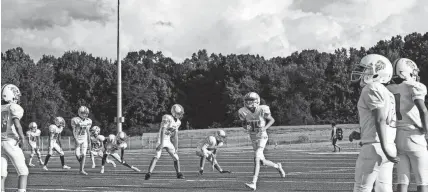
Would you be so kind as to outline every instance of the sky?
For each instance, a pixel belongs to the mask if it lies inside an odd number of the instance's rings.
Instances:
[[[201,49],[206,49],[208,53],[237,54],[258,54],[267,58],[281,56],[285,57],[296,51],[307,49],[316,49],[320,51],[332,52],[336,49],[344,47],[371,47],[380,40],[388,39],[396,35],[406,35],[413,32],[428,33],[428,26],[425,21],[428,16],[428,0],[209,0],[121,0],[120,9],[120,35],[121,41],[120,50],[122,59],[130,51],[148,50],[159,51],[179,63]],[[67,51],[73,50],[84,51],[100,57],[116,59],[117,11],[117,0],[1,0],[1,52],[20,46],[37,62],[43,54],[59,57]]]

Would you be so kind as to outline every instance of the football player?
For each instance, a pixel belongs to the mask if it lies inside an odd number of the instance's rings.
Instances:
[[[217,149],[222,146],[223,146],[224,140],[226,139],[226,135],[225,131],[221,130],[217,130],[214,136],[209,136],[201,140],[198,144],[198,146],[196,150],[196,155],[200,157],[200,166],[199,175],[203,175],[205,160],[205,159],[209,161],[213,166],[215,168],[221,173],[232,173],[228,170],[223,170],[218,163],[216,159]]]
[[[415,62],[406,58],[401,58],[394,61],[393,65],[394,73],[392,83],[386,87],[395,96],[397,119],[397,130],[396,143],[400,161],[397,166],[398,187],[398,191],[407,192],[410,178],[410,172],[414,172],[418,192],[428,192],[428,156],[427,143],[425,139],[425,135],[427,132],[428,122],[427,109],[424,103],[427,93],[427,89],[425,85],[419,82],[419,78],[418,74],[419,70]]]
[[[127,136],[125,132],[120,132],[116,135],[118,136],[111,134],[109,136],[106,140],[104,146],[105,144],[105,152],[103,155],[102,164],[100,173],[104,173],[104,166],[107,160],[108,155],[111,155],[115,160],[119,162],[123,165],[132,169],[137,172],[141,172],[140,171],[137,167],[132,166],[125,162],[124,157],[124,152],[127,147],[127,143],[126,142],[128,137]],[[120,150],[121,154],[120,157],[116,150]]]
[[[166,150],[174,160],[174,165],[178,179],[184,179],[184,177],[180,170],[179,158],[177,153],[178,149],[178,128],[180,127],[181,123],[180,119],[184,116],[184,108],[178,104],[174,104],[171,109],[171,115],[167,114],[162,117],[161,125],[158,136],[158,144],[156,149],[156,153],[152,160],[150,164],[148,174],[147,172],[145,176],[145,180],[149,180],[158,160],[161,157],[162,149],[166,149]],[[171,140],[171,136],[174,141],[172,144]]]
[[[371,192],[375,183],[375,191],[392,192],[392,174],[394,163],[398,162],[397,152],[396,147],[394,142],[396,133],[396,123],[395,100],[393,94],[383,85],[390,81],[393,73],[392,65],[386,57],[376,54],[369,54],[362,58],[356,69],[352,71],[351,78],[351,83],[358,83],[362,88],[357,106],[359,114],[359,124],[361,128],[361,139],[362,147],[356,163],[355,174],[354,192]]]
[[[23,146],[25,139],[20,120],[23,116],[24,111],[22,107],[18,104],[20,99],[21,94],[19,88],[12,84],[4,84],[1,89],[1,118],[2,122],[1,127],[1,188],[4,192],[5,188],[5,180],[8,173],[7,169],[8,165],[8,159],[14,166],[18,176],[18,192],[25,192],[27,185],[27,179],[29,172],[25,162],[25,157],[23,152],[20,147]]]
[[[32,167],[36,165],[32,164],[32,161],[34,154],[37,154],[37,156],[39,160],[40,165],[43,165],[43,163],[40,151],[38,147],[38,145],[40,142],[40,136],[41,132],[38,128],[36,123],[35,122],[31,122],[29,125],[29,129],[26,133],[28,138],[28,142],[31,148],[31,152],[29,161],[28,166],[30,166]]]
[[[268,135],[266,131],[275,121],[271,114],[269,106],[265,105],[260,105],[260,98],[258,94],[254,92],[249,92],[244,97],[244,107],[240,108],[238,112],[239,117],[242,123],[243,128],[248,132],[251,140],[254,152],[254,174],[253,179],[251,183],[245,183],[246,187],[256,191],[256,186],[260,169],[260,164],[265,165],[276,168],[280,174],[281,177],[285,177],[285,173],[282,167],[281,163],[273,163],[272,161],[265,159],[264,152],[265,147],[268,140]]]
[[[66,165],[65,166],[64,154],[61,143],[61,134],[63,130],[65,127],[65,120],[61,117],[56,117],[53,124],[49,126],[49,143],[48,154],[46,155],[44,164],[43,169],[47,171],[48,170],[47,165],[51,156],[52,155],[54,150],[58,153],[60,154],[60,158],[63,170],[64,169],[70,169],[70,167]]]
[[[86,158],[87,149],[91,147],[87,145],[90,143],[90,138],[89,129],[91,128],[92,124],[92,120],[88,117],[89,113],[89,109],[85,106],[81,106],[78,110],[78,117],[74,117],[71,121],[71,125],[73,130],[73,134],[75,142],[75,155],[77,159],[80,164],[80,174],[85,175],[88,173],[84,171],[84,169]]]
[[[91,149],[90,153],[92,161],[92,168],[94,168],[96,167],[95,160],[95,156],[101,157],[102,159],[104,152],[104,146],[103,144],[105,140],[105,137],[102,135],[100,135],[100,127],[96,126],[94,126],[90,129],[91,135],[90,134],[91,144]],[[106,161],[108,163],[112,164],[114,168],[117,165],[112,161],[107,158]]]

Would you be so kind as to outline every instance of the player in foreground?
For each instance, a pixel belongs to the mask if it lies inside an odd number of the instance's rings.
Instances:
[[[86,160],[86,155],[88,147],[88,145],[90,142],[89,129],[91,128],[92,124],[92,120],[88,117],[89,113],[89,109],[85,106],[81,106],[78,110],[78,117],[74,117],[71,121],[71,125],[73,130],[73,134],[75,142],[75,155],[77,159],[80,164],[80,174],[85,175],[89,175],[84,170],[84,168]]]
[[[28,167],[26,166],[24,153],[20,147],[23,146],[25,139],[20,120],[23,116],[24,112],[23,108],[18,104],[21,94],[19,89],[15,85],[9,84],[4,84],[1,89],[1,118],[2,122],[1,127],[1,190],[5,192],[5,181],[8,173],[7,169],[8,165],[8,160],[13,164],[16,170],[18,177],[18,192],[25,192],[27,185],[27,179],[29,172]]]
[[[180,119],[184,116],[184,108],[178,104],[174,104],[171,109],[171,115],[167,114],[162,117],[161,127],[160,128],[158,138],[158,144],[156,149],[156,153],[151,162],[149,168],[148,172],[145,176],[145,180],[149,180],[158,160],[161,157],[162,149],[166,148],[166,150],[174,160],[174,167],[176,171],[177,178],[184,179],[184,177],[180,170],[180,166],[179,157],[177,153],[178,149],[178,128],[180,127],[181,123]],[[171,140],[171,136],[174,141],[172,144]]]
[[[222,130],[217,130],[214,136],[209,136],[201,140],[198,144],[198,146],[196,150],[196,155],[200,157],[200,166],[199,175],[203,175],[205,160],[205,159],[209,161],[213,166],[213,168],[217,169],[220,173],[232,173],[228,170],[223,170],[218,163],[216,159],[217,151],[219,147],[223,146],[224,141],[226,138],[226,133]]]
[[[132,169],[137,172],[141,172],[140,171],[137,167],[132,166],[125,162],[124,157],[124,152],[127,147],[127,143],[126,142],[128,137],[127,136],[125,132],[119,132],[117,135],[111,134],[109,136],[106,140],[104,146],[105,144],[105,152],[102,159],[102,164],[100,173],[104,173],[104,167],[107,160],[108,155],[111,155],[115,160],[119,162],[123,165],[127,167]],[[117,151],[120,150],[121,154],[120,157]]]
[[[362,89],[358,103],[359,121],[361,128],[361,139],[362,147],[356,163],[355,174],[354,192],[371,192],[375,183],[375,191],[392,192],[392,177],[394,163],[398,163],[397,150],[394,142],[396,134],[396,121],[395,100],[393,94],[383,85],[390,81],[393,73],[392,65],[386,57],[375,54],[369,54],[361,59],[357,69],[351,73],[351,83],[359,83]]]
[[[28,138],[28,142],[31,148],[31,152],[30,157],[28,164],[28,166],[34,167],[36,165],[32,164],[32,161],[34,154],[37,154],[37,156],[39,160],[40,165],[43,165],[43,163],[40,151],[38,147],[38,145],[40,142],[40,136],[41,132],[38,128],[36,123],[35,122],[31,122],[29,125],[29,129],[26,133]]]
[[[425,85],[419,82],[419,78],[418,74],[419,70],[416,64],[412,60],[405,58],[399,58],[393,64],[394,74],[392,82],[394,82],[386,87],[394,94],[396,103],[397,120],[397,132],[396,143],[400,161],[397,166],[398,188],[398,192],[407,192],[409,184],[411,171],[415,174],[415,178],[418,192],[428,192],[428,156],[427,143],[425,139],[425,135],[427,132],[428,122],[427,109],[424,102],[427,94],[427,89]]]
[[[274,163],[271,161],[265,159],[264,153],[264,149],[268,140],[268,136],[266,131],[275,121],[271,114],[269,106],[265,105],[260,105],[260,98],[258,94],[254,92],[250,92],[244,96],[244,107],[240,108],[238,112],[240,120],[242,121],[242,125],[245,130],[249,132],[250,138],[252,142],[255,157],[254,158],[254,174],[253,179],[251,183],[246,183],[245,185],[252,190],[256,190],[256,186],[260,169],[260,164],[265,165],[276,168],[280,172],[281,177],[285,177],[285,173],[282,167],[281,163]]]
[[[95,168],[96,166],[95,161],[95,156],[103,158],[104,152],[104,145],[105,137],[102,135],[100,135],[100,127],[96,126],[93,126],[90,130],[91,136],[90,134],[91,144],[91,149],[90,154],[92,162],[92,168]],[[114,168],[117,165],[112,161],[107,158],[106,157],[106,162],[112,164]]]
[[[46,155],[44,164],[43,169],[47,171],[48,170],[47,166],[50,158],[53,153],[53,150],[60,154],[60,158],[63,170],[64,169],[70,169],[70,167],[66,165],[65,166],[64,153],[62,149],[60,140],[62,131],[65,127],[65,120],[61,117],[56,117],[54,121],[54,124],[49,125],[49,143],[48,154]]]

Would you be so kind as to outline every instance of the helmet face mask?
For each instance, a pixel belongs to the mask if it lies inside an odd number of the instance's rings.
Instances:
[[[369,54],[362,58],[360,62],[353,70],[351,74],[351,83],[360,83],[360,86],[363,87],[367,84],[375,82],[383,83],[387,83],[391,80],[393,71],[391,62],[385,57],[381,55],[375,54]]]
[[[244,106],[248,108],[249,109],[254,109],[260,105],[260,98],[258,94],[254,92],[249,92],[251,93],[247,93],[244,97]]]
[[[216,140],[219,142],[223,142],[225,141],[227,137],[226,138],[226,133],[222,130],[218,130],[215,135]]]
[[[394,78],[399,78],[408,81],[414,81],[419,82],[420,80],[420,78],[418,74],[420,71],[416,64],[416,63],[409,59],[405,58],[400,58],[396,60],[395,60],[393,64],[394,72]]]
[[[96,136],[100,134],[100,127],[96,126],[93,126],[91,129],[91,133]]]
[[[65,127],[65,120],[61,117],[56,117],[54,121],[54,122],[57,127]]]
[[[182,119],[184,115],[184,108],[179,104],[174,104],[171,109],[171,113],[173,117],[178,119]]]
[[[9,103],[13,103],[18,104],[20,100],[21,94],[21,93],[18,87],[12,84],[6,84],[2,86],[1,91],[1,97],[3,102]]]
[[[117,141],[117,145],[118,143],[119,145],[125,143],[126,143],[127,139],[128,138],[126,133],[124,132],[119,132],[116,137]]]
[[[79,118],[80,116],[83,120],[84,119],[88,118],[89,114],[89,109],[85,106],[81,106],[78,111]]]
[[[35,122],[31,122],[29,125],[29,129],[34,132],[35,131],[37,130],[37,124]]]

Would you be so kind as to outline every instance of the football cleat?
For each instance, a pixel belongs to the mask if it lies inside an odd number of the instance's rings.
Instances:
[[[204,170],[199,170],[199,175],[203,175]]]
[[[180,172],[181,173],[177,173],[177,178],[180,179],[184,179],[185,178],[184,175]]]
[[[48,170],[47,166],[43,166],[43,170],[48,171]]]
[[[70,169],[72,168],[66,165],[65,165],[61,168],[66,169]]]
[[[149,180],[151,176],[151,173],[146,173],[145,178],[145,180]]]
[[[285,176],[285,172],[282,167],[281,163],[278,163],[278,168],[277,169],[279,172],[282,178],[286,177]]]
[[[101,173],[103,174],[104,172],[104,166],[102,166],[100,172]]]
[[[30,163],[29,162],[28,166],[32,167],[36,166],[34,164]]]
[[[229,173],[233,173],[231,171],[227,170],[223,170],[219,172],[222,174],[227,173],[231,174]]]
[[[253,190],[254,192],[256,189],[256,183],[250,182],[252,183],[245,183],[246,187]]]
[[[93,163],[92,168],[96,168],[96,165],[94,164]]]
[[[88,173],[84,171],[80,171],[80,174],[83,175],[88,175]]]

